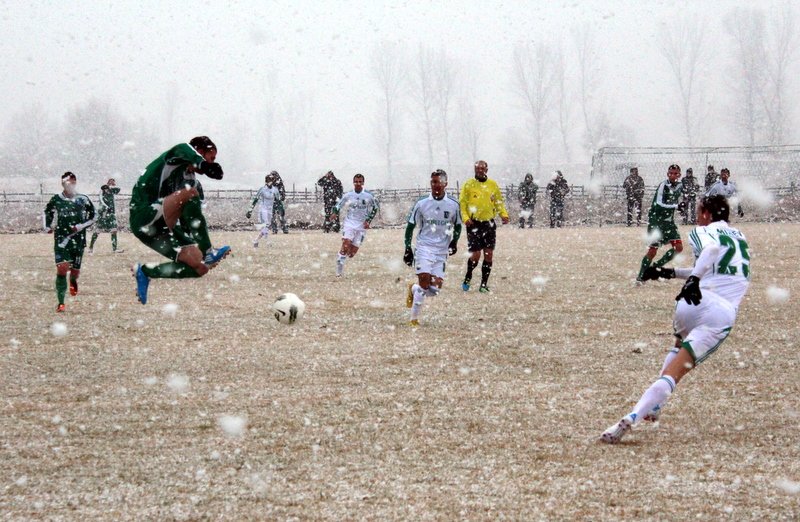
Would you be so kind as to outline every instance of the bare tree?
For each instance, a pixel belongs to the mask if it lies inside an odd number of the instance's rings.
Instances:
[[[438,116],[436,108],[437,102],[437,93],[435,64],[436,58],[434,53],[431,49],[420,44],[410,80],[411,90],[411,95],[417,106],[418,120],[421,131],[426,141],[427,149],[428,170],[432,170],[434,159],[434,145],[436,129],[435,117]]]
[[[775,145],[785,144],[787,139],[786,132],[788,124],[788,114],[785,101],[788,85],[789,67],[796,57],[797,49],[797,36],[794,30],[794,14],[790,4],[784,4],[779,12],[776,20],[768,25],[772,28],[771,37],[768,41],[767,50],[767,88],[762,91],[762,98],[767,120],[767,137],[768,143]]]
[[[541,165],[542,145],[544,138],[545,121],[553,106],[553,97],[552,92],[554,87],[553,60],[553,54],[550,48],[544,44],[533,45],[529,44],[519,45],[515,48],[513,56],[514,64],[514,85],[516,93],[522,100],[528,112],[533,133],[535,164],[538,172]]]
[[[734,69],[736,73],[732,83],[736,95],[734,102],[735,124],[743,134],[747,145],[755,146],[766,123],[766,116],[760,94],[765,88],[767,79],[766,62],[766,54],[764,45],[765,19],[763,11],[755,9],[735,9],[726,18],[726,26],[734,44]]]
[[[282,112],[284,116],[283,120],[284,134],[289,157],[288,159],[291,170],[297,173],[305,173],[307,168],[308,135],[311,123],[311,102],[307,95],[301,91],[298,91]]]
[[[462,146],[472,162],[479,158],[479,151],[483,130],[479,122],[480,120],[471,94],[465,94],[460,97],[458,101],[458,128],[460,129]]]
[[[705,51],[705,33],[702,29],[705,25],[696,18],[690,20],[686,18],[676,20],[662,28],[660,36],[660,52],[666,60],[676,82],[682,120],[687,146],[694,146],[696,137],[695,132],[703,118],[697,106],[697,94],[698,82],[698,73],[704,61]]]
[[[437,106],[439,115],[439,121],[441,126],[442,146],[443,144],[448,169],[450,169],[452,164],[451,157],[450,131],[451,117],[451,110],[457,86],[456,65],[453,61],[446,53],[445,49],[440,49],[436,56],[436,65],[435,69],[436,81]]]
[[[172,81],[167,87],[165,94],[165,112],[166,136],[165,143],[172,143],[175,139],[175,125],[180,95],[177,82]]]
[[[598,61],[597,47],[594,32],[591,26],[586,24],[574,30],[573,35],[577,58],[578,68],[578,94],[586,135],[586,144],[591,156],[598,147],[598,116],[595,107],[596,99],[592,96],[597,94],[599,90],[598,80],[595,72]]]
[[[275,94],[277,91],[277,79],[274,70],[267,71],[267,78],[263,88],[263,108],[261,116],[258,120],[258,127],[262,129],[263,141],[261,149],[266,165],[271,168],[274,160],[273,156],[275,120],[277,116],[277,108],[275,98]]]
[[[571,163],[571,150],[569,142],[569,133],[572,126],[571,122],[572,118],[572,106],[570,93],[567,87],[566,78],[567,66],[564,54],[563,49],[559,46],[554,53],[553,68],[555,88],[554,92],[556,100],[555,106],[558,129],[560,134],[562,147],[566,163]]]
[[[378,123],[378,133],[381,151],[384,155],[386,162],[388,180],[392,180],[393,157],[395,153],[396,141],[399,130],[399,120],[402,89],[405,81],[403,70],[402,50],[398,45],[384,40],[373,50],[371,71],[380,91]]]
[[[56,132],[56,123],[50,119],[49,114],[40,103],[22,109],[16,113],[12,114],[4,129],[4,142],[0,148],[0,173],[4,175],[27,176],[38,178],[52,174],[53,162],[52,146]]]

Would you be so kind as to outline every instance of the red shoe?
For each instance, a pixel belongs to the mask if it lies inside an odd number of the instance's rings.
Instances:
[[[70,295],[74,297],[78,294],[78,288],[77,281],[75,280],[70,280],[69,283],[69,291]]]
[[[65,305],[63,304],[59,304],[57,307],[56,312],[58,313],[65,312]]]

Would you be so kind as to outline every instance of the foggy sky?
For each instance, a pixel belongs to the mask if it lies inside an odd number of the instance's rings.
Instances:
[[[511,89],[513,47],[520,42],[562,41],[571,54],[570,30],[586,22],[595,28],[602,62],[596,64],[603,81],[596,94],[614,120],[635,130],[636,146],[682,146],[682,134],[677,130],[675,85],[657,45],[660,26],[681,16],[697,16],[707,23],[712,53],[701,79],[705,86],[704,104],[711,116],[702,132],[702,145],[737,145],[720,87],[731,77],[730,42],[723,32],[723,14],[737,6],[752,6],[754,2],[723,2],[635,1],[387,2],[354,1],[260,2],[125,2],[114,5],[89,1],[61,2],[11,1],[0,6],[0,51],[4,59],[0,87],[6,116],[37,102],[60,118],[69,107],[93,96],[113,104],[126,118],[146,120],[165,147],[199,134],[209,134],[220,146],[219,162],[226,165],[226,151],[236,150],[239,171],[289,168],[287,148],[277,141],[271,164],[265,162],[259,149],[263,139],[259,123],[264,117],[270,82],[278,88],[273,102],[282,114],[299,99],[308,102],[312,130],[308,136],[307,172],[294,175],[301,185],[330,168],[348,171],[380,169],[383,159],[374,138],[378,91],[370,72],[370,54],[381,40],[400,42],[412,56],[420,43],[443,49],[460,64],[459,75],[474,86],[476,105],[486,132],[480,155],[491,163],[504,161],[504,136],[508,128],[525,128],[525,118]],[[398,162],[425,165],[424,148],[409,112],[401,130]],[[164,111],[168,92],[177,94],[177,118],[170,136]],[[580,119],[575,120],[576,163],[589,164],[589,151],[580,150]],[[755,2],[767,11],[780,7],[780,2]],[[453,163],[467,165],[475,159],[463,157]],[[546,163],[561,161],[545,153]],[[276,132],[287,126],[278,118]]]

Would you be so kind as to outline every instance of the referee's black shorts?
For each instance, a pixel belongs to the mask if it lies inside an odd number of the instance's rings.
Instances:
[[[493,219],[489,221],[473,221],[471,226],[467,228],[468,252],[474,252],[489,249],[494,249],[496,241],[496,225]]]

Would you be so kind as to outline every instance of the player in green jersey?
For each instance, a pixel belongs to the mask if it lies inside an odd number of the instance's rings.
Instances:
[[[110,232],[111,236],[113,252],[118,253],[124,252],[123,248],[118,250],[117,233],[118,229],[115,211],[115,195],[119,194],[120,188],[116,187],[116,183],[114,178],[110,178],[105,185],[101,185],[101,191],[98,208],[98,217],[91,238],[88,251],[91,255],[93,252],[93,248],[100,232]]]
[[[675,210],[681,205],[682,191],[682,185],[680,181],[681,168],[674,164],[669,166],[666,179],[659,184],[654,195],[648,214],[648,237],[653,238],[646,254],[642,259],[639,272],[636,280],[637,284],[642,284],[645,270],[650,266],[661,267],[671,260],[684,249],[674,218]],[[668,243],[672,246],[657,262],[653,263],[659,247]]]
[[[140,264],[133,267],[137,283],[137,297],[142,304],[147,303],[147,292],[151,278],[191,278],[203,276],[230,253],[230,247],[224,246],[217,249],[212,247],[205,219],[202,213],[201,201],[196,174],[203,174],[212,179],[223,179],[223,170],[216,161],[217,147],[207,136],[199,136],[186,143],[175,145],[150,163],[133,188],[130,205],[130,224],[133,234],[146,245],[167,257],[170,261],[158,265]]]
[[[69,287],[70,295],[74,296],[78,295],[78,279],[80,272],[82,257],[86,243],[85,229],[94,223],[95,215],[94,207],[89,198],[82,194],[77,194],[76,189],[77,177],[71,172],[65,172],[61,178],[63,192],[53,196],[47,204],[44,211],[44,228],[46,232],[54,234],[54,250],[57,275],[55,285],[58,302],[56,312],[65,312],[65,298],[67,287],[67,273],[69,272]],[[57,220],[54,227],[53,221],[57,215]]]

